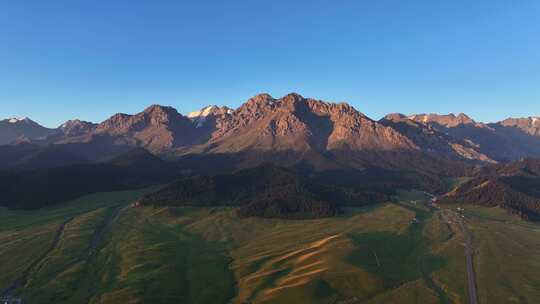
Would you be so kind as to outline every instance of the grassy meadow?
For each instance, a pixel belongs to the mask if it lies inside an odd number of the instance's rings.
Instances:
[[[459,205],[465,209],[465,217],[473,235],[474,259],[475,270],[477,274],[477,284],[480,303],[537,303],[540,299],[540,224],[524,221],[517,217],[507,214],[502,208],[490,208],[466,205]]]
[[[422,203],[430,197],[419,191],[403,191],[394,202],[362,208],[348,209],[338,217],[312,220],[292,220],[249,218],[238,218],[233,208],[205,208],[129,207],[130,202],[149,189],[145,190],[92,194],[60,206],[33,211],[0,210],[0,239],[4,245],[0,250],[0,287],[4,290],[17,282],[10,293],[21,296],[28,303],[332,303],[466,303],[467,296],[465,260],[460,231],[439,212],[426,209]],[[537,226],[519,221],[513,222],[514,228],[508,231],[505,220],[493,220],[492,210],[477,209],[477,218],[469,220],[479,249],[476,257],[481,303],[497,303],[498,299],[530,300],[538,295],[537,271],[540,264],[529,257],[540,251]],[[515,251],[506,247],[502,250],[495,250],[500,241],[518,246]],[[493,234],[488,231],[501,224],[500,232]],[[513,270],[514,276],[504,277],[505,272]],[[507,260],[507,266],[492,266]],[[521,294],[522,288],[529,288],[526,295]]]

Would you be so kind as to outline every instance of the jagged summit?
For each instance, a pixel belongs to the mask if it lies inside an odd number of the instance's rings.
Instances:
[[[540,136],[540,117],[530,116],[532,117],[520,118],[508,118],[502,121],[498,124],[505,127],[517,128],[530,135],[536,136]]]
[[[63,134],[70,136],[74,136],[84,134],[93,131],[97,125],[97,124],[91,122],[79,120],[80,119],[75,119],[73,120],[69,120],[64,123],[61,125],[59,127]]]
[[[247,151],[251,150],[264,151],[276,150],[281,151],[287,150],[298,151],[323,151],[347,147],[354,150],[365,149],[414,149],[414,145],[404,137],[390,128],[385,127],[370,119],[346,103],[333,103],[304,97],[297,93],[291,93],[277,99],[267,94],[259,94],[249,99],[230,115],[218,119],[216,130],[209,139],[206,150],[218,153]]]
[[[152,104],[154,105],[151,105],[144,110],[143,113],[160,115],[164,113],[167,114],[178,114],[178,110],[171,106],[167,106],[156,104]]]
[[[476,122],[464,113],[460,113],[456,115],[452,113],[446,115],[432,114],[416,114],[408,116],[409,119],[426,124],[427,123],[433,123],[438,124],[445,127],[453,127],[464,124],[476,124]]]

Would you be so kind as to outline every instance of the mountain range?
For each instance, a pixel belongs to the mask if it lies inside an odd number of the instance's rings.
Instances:
[[[292,151],[305,154],[312,152],[321,153],[338,150],[359,151],[418,151],[459,160],[478,162],[505,162],[529,156],[540,156],[540,118],[535,117],[510,119],[488,124],[477,122],[463,113],[456,115],[419,114],[415,115],[390,114],[378,121],[372,120],[346,103],[331,103],[304,97],[293,93],[278,99],[264,93],[251,98],[235,110],[226,107],[210,106],[184,116],[172,107],[153,105],[134,115],[118,113],[99,124],[72,119],[55,129],[45,128],[29,119],[7,119],[0,122],[0,145],[27,143],[40,146],[82,143],[103,145],[104,141],[116,146],[142,147],[158,155],[177,156],[189,154],[214,154],[253,151]]]
[[[510,119],[488,124],[475,121],[463,113],[456,115],[420,114],[414,115],[390,114],[376,122],[346,103],[330,103],[292,93],[277,99],[267,94],[255,95],[236,109],[212,105],[184,116],[172,107],[153,105],[141,112],[133,115],[118,113],[99,123],[71,120],[54,129],[45,128],[28,119],[6,119],[0,123],[0,170],[7,172],[2,178],[21,181],[17,183],[5,182],[10,200],[3,205],[16,206],[29,206],[22,193],[29,189],[47,187],[38,183],[36,176],[46,177],[59,185],[82,172],[94,177],[104,173],[116,178],[109,181],[110,187],[100,183],[87,188],[96,191],[167,182],[182,177],[185,183],[195,183],[188,178],[201,175],[210,178],[209,190],[215,182],[212,176],[234,174],[240,170],[271,164],[279,169],[269,171],[291,170],[274,176],[288,176],[292,180],[309,178],[307,183],[342,189],[340,193],[355,193],[355,197],[386,198],[397,188],[417,188],[435,193],[443,193],[449,177],[476,176],[478,168],[501,165],[527,157],[540,157],[540,119],[536,117]],[[306,205],[329,206],[320,195],[291,188],[288,193],[292,196],[305,198]],[[122,168],[141,167],[141,170],[126,170],[131,176],[119,173],[119,166],[110,163],[124,158],[133,160]],[[83,185],[76,185],[69,196],[88,192]],[[320,214],[335,214],[337,206],[328,209]],[[47,204],[65,198],[52,195]],[[147,154],[157,158],[150,167]],[[236,180],[234,176],[218,180]],[[267,205],[267,200],[255,199]],[[161,170],[164,178],[159,178]]]

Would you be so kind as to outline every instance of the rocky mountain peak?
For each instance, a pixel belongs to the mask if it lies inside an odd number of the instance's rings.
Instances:
[[[533,117],[519,118],[508,118],[500,122],[500,124],[508,126],[515,126],[517,125],[529,127],[540,127],[540,117],[536,117],[532,116]]]
[[[94,130],[97,125],[97,124],[90,122],[86,121],[82,121],[78,119],[74,119],[76,120],[69,120],[67,121],[59,127],[60,131],[64,134],[70,136],[75,136],[80,135],[91,132]]]
[[[215,105],[211,105],[203,108],[201,110],[192,112],[187,115],[187,117],[193,120],[194,119],[204,117],[222,115],[226,114],[230,114],[234,111],[230,108],[225,106],[219,107]]]
[[[417,114],[408,116],[409,119],[425,124],[438,124],[438,125],[450,128],[451,127],[455,127],[460,125],[471,124],[475,124],[477,123],[464,113],[460,113],[456,116],[455,114],[451,113],[446,115],[432,114]]]
[[[283,103],[288,104],[294,104],[301,101],[305,100],[305,98],[299,94],[294,92],[293,92],[284,96],[280,99]]]
[[[146,114],[150,119],[150,123],[166,123],[176,118],[179,118],[183,116],[174,108],[169,106],[153,105],[143,111],[142,114]]]
[[[12,123],[18,123],[23,121],[29,118],[23,117],[25,118],[22,118],[16,117],[12,117],[14,118],[10,118],[6,119],[7,122]]]
[[[5,119],[4,122],[6,122],[10,124],[23,124],[35,126],[40,126],[41,128],[41,125],[27,117],[13,117],[11,118]]]
[[[405,115],[400,113],[391,113],[389,114],[388,114],[383,118],[380,120],[384,120],[396,122],[400,122],[405,121],[410,119]]]
[[[94,133],[103,134],[119,137],[125,142],[132,145],[139,145],[153,151],[160,151],[164,149],[187,144],[191,141],[194,135],[192,122],[187,118],[183,116],[173,107],[157,105],[152,105],[143,111],[135,115],[119,114],[115,114],[108,119],[97,126]]]
[[[203,127],[206,123],[213,120],[214,122],[218,118],[222,118],[223,116],[232,114],[235,111],[225,106],[219,107],[214,105],[210,105],[203,108],[201,110],[189,113],[187,116],[193,122],[197,128]]]
[[[333,103],[304,97],[296,93],[290,93],[278,99],[274,98],[267,94],[260,94],[250,99],[231,115],[217,122],[217,130],[213,133],[209,142],[212,150],[221,153],[225,152],[256,149],[257,150],[273,150],[322,151],[344,147],[356,150],[369,149],[414,149],[415,145],[392,129],[379,124],[365,116],[347,103]]]
[[[456,118],[457,122],[461,123],[462,124],[473,124],[476,122],[467,115],[463,113],[459,113]]]
[[[250,98],[246,103],[262,103],[264,104],[269,103],[275,101],[275,100],[270,94],[266,93],[261,93]]]
[[[26,117],[22,118],[8,118],[0,121],[0,145],[10,144],[16,142],[28,142],[37,139],[43,139],[48,136],[56,133],[58,130],[47,128],[42,126],[36,122]]]
[[[540,136],[540,117],[529,117],[525,118],[508,118],[496,124],[506,127],[517,128],[530,135],[536,136]]]

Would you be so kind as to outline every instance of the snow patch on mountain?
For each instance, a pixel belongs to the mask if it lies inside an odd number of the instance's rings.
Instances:
[[[21,118],[13,117],[15,118],[10,118],[8,121],[8,122],[13,124],[26,121],[30,121],[29,120],[27,117]]]
[[[187,115],[187,117],[192,119],[194,118],[201,117],[205,117],[209,115],[213,112],[214,109],[217,109],[217,107],[213,105],[212,106],[208,106],[198,111],[192,112]]]
[[[227,108],[229,107],[220,107],[213,105],[205,107],[204,108],[198,111],[192,112],[187,115],[188,118],[192,120],[197,128],[202,127],[205,123],[206,122],[208,117],[212,115],[217,115],[232,114],[234,110]]]

